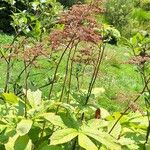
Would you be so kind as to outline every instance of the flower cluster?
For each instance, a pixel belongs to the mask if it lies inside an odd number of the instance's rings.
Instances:
[[[43,50],[43,46],[39,43],[40,44],[37,44],[33,47],[29,47],[25,49],[21,54],[20,52],[20,58],[23,58],[26,62],[30,61],[35,58],[39,56],[43,56],[47,55],[46,51]]]
[[[138,103],[131,101],[129,105],[130,109],[134,112],[139,111],[144,117],[144,113],[140,107]]]
[[[143,65],[145,62],[149,62],[150,60],[150,56],[148,55],[143,57],[141,56],[135,56],[128,61],[129,65],[130,64]]]
[[[46,56],[46,58],[49,54],[49,53],[46,48],[45,43],[41,42],[35,42],[31,40],[24,38],[23,39],[19,41],[21,42],[17,42],[12,45],[7,45],[3,47],[6,52],[9,50],[8,55],[5,56],[5,59],[9,59],[9,57],[15,59],[22,60],[27,62],[31,61],[35,58],[39,57],[40,56]]]
[[[50,38],[53,50],[54,49],[59,48],[60,44],[64,44],[72,39],[75,40],[84,41],[88,42],[97,43],[101,40],[101,35],[95,31],[95,28],[100,28],[100,27],[97,23],[95,17],[95,15],[103,12],[104,10],[99,7],[99,1],[94,1],[94,3],[88,4],[80,4],[74,5],[68,10],[61,15],[59,20],[58,21],[59,24],[63,24],[64,25],[63,30],[55,30],[51,33]]]
[[[94,48],[91,46],[87,46],[87,45],[83,48],[79,49],[75,56],[72,60],[75,62],[86,64],[88,65],[89,64],[93,64],[94,65],[96,63],[97,59],[96,60],[97,56],[97,53],[94,53]]]

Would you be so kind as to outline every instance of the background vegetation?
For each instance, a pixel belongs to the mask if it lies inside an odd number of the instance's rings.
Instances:
[[[145,150],[149,150],[150,146],[149,138],[150,128],[149,112],[150,104],[150,9],[150,0],[114,0],[100,1],[96,0],[92,1],[87,0],[83,1],[70,0],[66,1],[46,0],[3,0],[0,4],[0,15],[1,19],[0,26],[0,87],[0,150],[80,150],[84,149],[89,150],[132,150],[136,149]]]

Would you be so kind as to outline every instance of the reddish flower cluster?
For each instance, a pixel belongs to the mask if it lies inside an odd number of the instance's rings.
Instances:
[[[144,114],[145,113],[141,110],[139,105],[135,102],[131,101],[129,105],[130,109],[134,112],[139,111],[143,116]]]
[[[95,32],[95,28],[99,27],[98,26],[98,24],[96,22],[95,15],[103,12],[103,9],[99,8],[98,5],[99,7],[98,1],[93,2],[95,3],[87,4],[78,4],[71,7],[68,11],[64,12],[58,21],[58,23],[63,24],[64,26],[63,30],[55,30],[51,33],[50,37],[52,45],[52,48],[56,49],[60,44],[64,44],[69,40],[73,38],[75,40],[85,41],[94,43],[98,43],[101,39],[101,35],[100,37],[99,33]]]
[[[148,62],[150,61],[150,56],[148,55],[144,57],[140,56],[135,56],[127,62],[130,64],[134,64],[139,65],[145,64],[143,63]]]
[[[43,55],[46,55],[45,51],[43,51],[43,46],[40,44],[38,44],[33,47],[26,48],[21,54],[20,52],[20,57],[24,59],[25,61],[29,61],[36,57]]]
[[[87,64],[88,65],[89,64],[93,64],[94,65],[97,60],[96,57],[97,59],[97,53],[94,53],[94,50],[92,46],[89,46],[89,48],[86,44],[86,47],[83,48],[78,51],[75,56],[72,60],[75,62]]]
[[[4,58],[8,59],[8,57],[10,57],[14,59],[20,59],[27,62],[31,61],[35,58],[36,58],[40,56],[48,56],[49,54],[45,47],[44,48],[44,44],[42,43],[35,43],[27,39],[25,39],[23,38],[21,42],[17,43],[15,43],[12,45],[8,45],[3,48],[6,49],[10,49],[9,55],[6,57]]]

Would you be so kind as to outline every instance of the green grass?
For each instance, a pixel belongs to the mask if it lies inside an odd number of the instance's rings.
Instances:
[[[117,111],[121,110],[127,105],[128,101],[130,101],[133,99],[131,97],[135,95],[141,90],[142,86],[141,79],[137,71],[135,66],[123,63],[126,62],[130,56],[130,54],[129,50],[125,47],[120,45],[118,46],[107,45],[106,47],[104,59],[102,65],[101,65],[99,74],[95,84],[95,87],[101,87],[105,89],[105,91],[98,99],[99,105],[111,111]],[[41,86],[49,80],[47,79],[52,78],[52,77],[54,70],[55,65],[49,60],[41,58],[38,62],[38,65],[42,66],[39,68],[33,67],[29,78],[30,82],[29,84],[29,88],[34,89]],[[19,61],[15,61],[13,69],[11,76],[12,76],[11,80],[13,83],[13,79],[17,77],[18,73],[22,69],[23,63]],[[11,42],[13,37],[8,35],[2,34],[0,34],[0,45],[6,45]],[[4,83],[5,79],[4,77],[5,75],[5,67],[6,67],[3,62],[0,62],[0,71],[2,75],[0,78],[0,88],[3,88]],[[58,74],[59,74],[59,81],[63,82],[63,78],[65,73],[66,55],[61,66],[60,66]],[[89,81],[91,73],[90,69],[87,69],[87,75],[80,79],[83,83],[82,88],[87,88],[88,86]],[[47,88],[42,88],[43,96],[48,95],[48,89],[50,88],[45,87]],[[54,91],[57,93],[61,87],[60,85],[56,84],[55,83],[55,87]],[[74,80],[73,86],[76,85],[76,80],[74,77],[73,82]],[[58,54],[55,54],[55,58],[60,56],[59,52]],[[22,77],[22,85],[24,82],[23,80],[24,76],[22,76]],[[118,97],[121,93],[124,97]],[[74,64],[74,68],[77,67],[77,64]],[[123,103],[119,101],[121,101],[126,101]]]
[[[13,38],[13,36],[12,35],[8,35],[0,32],[0,46],[11,43]]]

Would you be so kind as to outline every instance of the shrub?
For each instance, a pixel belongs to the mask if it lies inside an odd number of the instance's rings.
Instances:
[[[106,22],[107,20],[108,24],[111,24],[112,25],[122,33],[124,32],[123,30],[125,29],[126,25],[128,25],[129,24],[130,14],[132,11],[134,5],[133,0],[109,0],[105,2],[106,11],[105,16]],[[128,32],[127,30],[124,31]]]
[[[119,39],[121,36],[119,31],[113,27],[107,25],[105,26],[104,27],[104,38],[106,41],[107,42],[110,44],[115,45],[117,45],[117,43]]]
[[[32,25],[35,26],[35,22],[32,22],[32,18],[33,20],[37,20],[39,21],[41,25],[45,30],[51,28],[55,21],[55,19],[62,8],[62,7],[59,3],[54,0],[54,1],[45,0],[45,1],[36,0],[32,0],[28,3],[21,0],[15,1],[16,0],[11,1],[7,0],[3,0],[1,4],[0,5],[2,8],[0,11],[0,12],[2,19],[0,26],[0,29],[5,32],[10,31],[14,31],[12,27],[12,25],[15,29],[16,32],[16,28],[18,29],[19,24],[17,25],[15,25],[15,20],[20,19],[24,21],[21,23],[27,24],[25,23],[30,24],[30,30],[32,30]],[[11,21],[12,23],[11,25]],[[11,17],[12,16],[14,17]],[[18,17],[19,15],[19,18]]]

